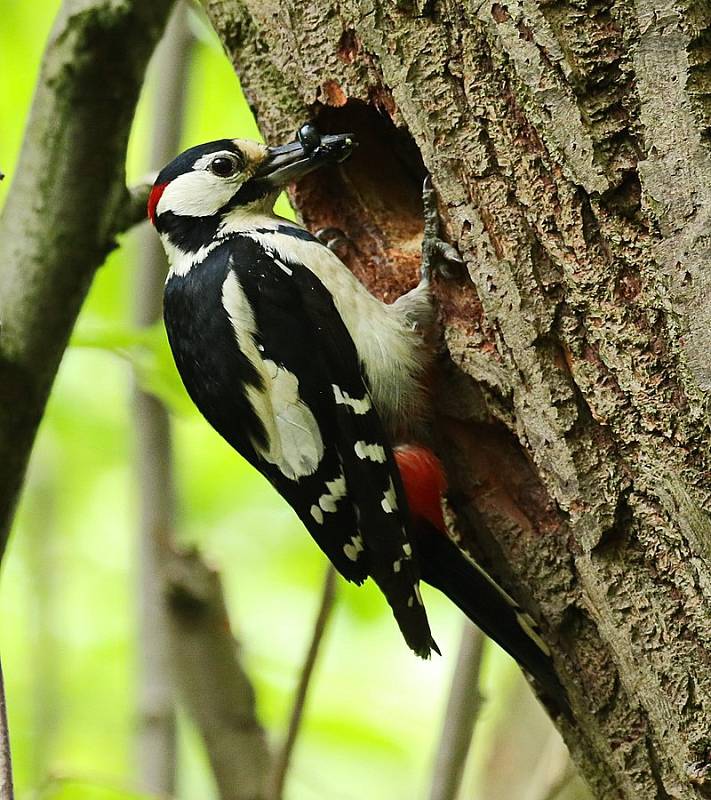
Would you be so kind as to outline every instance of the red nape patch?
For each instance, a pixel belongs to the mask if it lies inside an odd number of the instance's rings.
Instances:
[[[394,448],[394,454],[401,476],[411,515],[414,519],[424,518],[445,535],[446,531],[441,504],[441,497],[447,489],[446,477],[441,463],[431,450],[419,445],[407,445]]]
[[[156,208],[164,191],[168,184],[166,181],[165,183],[157,184],[153,186],[150,192],[147,207],[147,213],[150,220],[155,226],[156,212]]]

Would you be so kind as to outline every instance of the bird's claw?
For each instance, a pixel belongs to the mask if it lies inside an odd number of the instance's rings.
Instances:
[[[437,273],[448,279],[456,277],[464,266],[464,262],[458,251],[450,244],[440,237],[440,222],[437,205],[437,199],[430,174],[424,178],[422,193],[424,218],[424,230],[422,246],[421,280],[429,282],[434,274]]]
[[[344,232],[338,228],[334,227],[326,227],[318,230],[315,233],[316,238],[323,244],[335,253],[341,257],[350,245],[350,241]]]

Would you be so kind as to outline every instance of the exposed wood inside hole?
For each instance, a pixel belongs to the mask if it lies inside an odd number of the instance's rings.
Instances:
[[[349,241],[339,254],[362,282],[376,295],[389,303],[417,282],[420,262],[420,249],[423,227],[421,188],[426,172],[418,149],[408,131],[395,126],[388,116],[363,102],[349,101],[340,108],[318,107],[314,114],[314,120],[321,133],[353,132],[358,143],[353,155],[343,164],[312,174],[301,181],[294,192],[293,201],[302,211],[305,224],[313,231],[330,226],[341,229]]]

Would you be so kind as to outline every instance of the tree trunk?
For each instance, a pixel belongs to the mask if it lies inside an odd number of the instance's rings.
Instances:
[[[4,551],[30,452],[57,369],[93,275],[116,244],[117,235],[145,217],[145,195],[131,193],[125,186],[125,150],[147,62],[166,22],[173,0],[159,0],[149,3],[132,0],[63,0],[46,46],[19,159],[0,218],[0,559]]]
[[[338,225],[351,239],[346,261],[375,293],[392,300],[415,282],[421,221],[420,187],[425,168],[435,179],[445,229],[467,262],[469,280],[438,284],[448,362],[435,389],[437,425],[463,540],[541,622],[574,708],[577,724],[558,723],[594,792],[599,798],[699,798],[711,796],[710,555],[707,392],[711,386],[711,236],[711,11],[705,0],[601,0],[458,3],[441,0],[278,2],[207,0],[208,11],[233,61],[267,139],[281,141],[311,116],[323,131],[354,131],[361,146],[344,166],[302,182],[295,198],[309,226]]]

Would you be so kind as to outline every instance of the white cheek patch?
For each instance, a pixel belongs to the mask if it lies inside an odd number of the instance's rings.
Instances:
[[[241,184],[241,178],[236,179],[227,179],[221,178],[203,169],[190,171],[177,177],[166,186],[156,208],[158,215],[168,211],[180,216],[206,217],[214,215],[229,201],[238,190]],[[214,157],[213,153],[210,158]]]

